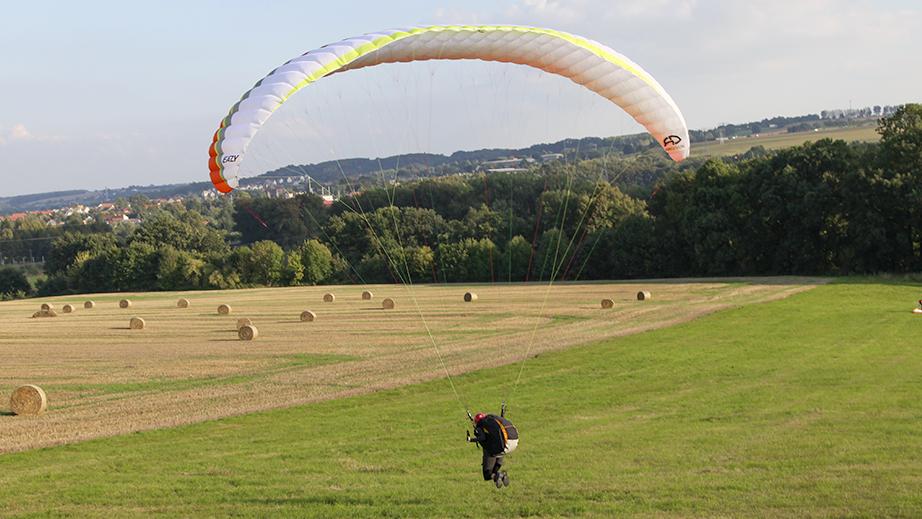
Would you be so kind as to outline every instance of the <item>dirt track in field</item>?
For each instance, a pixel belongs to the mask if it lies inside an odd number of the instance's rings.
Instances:
[[[530,355],[681,323],[718,310],[787,297],[827,281],[814,278],[751,278],[736,280],[692,280],[546,285],[415,286],[411,291],[400,285],[371,286],[373,301],[361,301],[362,287],[315,287],[241,290],[225,292],[116,294],[56,298],[0,303],[0,453],[22,450],[177,425],[358,394],[444,377],[431,341],[437,343],[452,375],[521,360],[531,343]],[[46,389],[49,411],[41,417],[13,417],[8,411],[9,396],[17,385],[36,384]],[[77,312],[48,319],[30,319],[42,302],[52,302],[57,309],[70,302]],[[250,343],[237,340],[236,319],[249,317],[259,329],[259,339]],[[147,321],[146,330],[128,330],[128,321],[135,315]],[[301,323],[298,314],[307,309],[317,312],[317,322]],[[396,310],[382,310],[379,303],[387,296],[397,300]],[[468,288],[478,293],[479,301],[466,304],[461,298]],[[651,290],[653,300],[638,303],[634,295],[640,290]],[[234,307],[231,316],[218,316],[217,307],[224,302]],[[600,308],[601,298],[613,298],[616,307],[607,311]],[[175,307],[179,296],[192,300],[188,310]],[[119,309],[117,303],[122,297],[134,301],[131,309]],[[337,294],[335,303],[320,302],[325,291]],[[84,300],[96,300],[96,309],[83,309]]]

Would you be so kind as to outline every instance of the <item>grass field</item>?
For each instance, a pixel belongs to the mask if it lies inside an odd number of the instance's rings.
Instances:
[[[876,142],[880,137],[876,130],[876,126],[865,126],[861,127],[842,128],[822,130],[815,132],[768,134],[757,137],[738,138],[724,143],[710,142],[693,145],[692,152],[694,156],[722,156],[742,154],[757,146],[764,146],[767,150],[780,149],[800,145],[811,141],[815,141],[826,138],[850,142],[857,141]]]
[[[443,379],[360,396],[0,457],[0,509],[4,515],[147,516],[155,513],[174,516],[400,517],[517,516],[737,516],[741,517],[922,516],[922,350],[918,339],[922,318],[908,313],[921,289],[916,285],[854,282],[826,285],[785,299],[727,310],[679,325],[541,355],[529,363],[510,410],[520,428],[523,442],[507,463],[513,486],[500,492],[479,480],[479,452],[463,441],[465,422]],[[476,407],[494,406],[518,367],[507,366],[461,375],[456,381]]]

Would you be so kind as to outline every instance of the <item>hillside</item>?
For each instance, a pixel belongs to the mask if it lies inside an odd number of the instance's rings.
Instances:
[[[351,180],[372,177],[382,171],[399,171],[399,178],[415,178],[421,175],[440,176],[491,169],[490,161],[512,158],[519,159],[513,166],[526,167],[563,158],[569,161],[607,157],[628,158],[658,147],[646,133],[606,138],[591,137],[538,144],[518,149],[499,148],[456,152],[450,155],[413,153],[380,158],[349,158],[312,164],[289,165],[240,182],[244,186],[258,186],[270,184],[277,179],[309,175],[314,181],[330,186],[345,182],[343,176]],[[713,130],[691,132],[693,157],[742,154],[755,145],[773,149],[797,145],[821,136],[835,139],[873,141],[878,138],[873,129],[876,118],[855,113],[858,119],[821,119],[816,115],[793,117],[778,117],[757,122],[734,125],[725,125]],[[100,190],[79,190],[0,197],[0,215],[29,211],[56,209],[80,204],[90,206],[138,195],[153,199],[193,196],[212,189],[209,181],[185,184],[133,186]],[[717,135],[729,136],[724,144],[715,140]],[[763,127],[771,133],[753,133]]]

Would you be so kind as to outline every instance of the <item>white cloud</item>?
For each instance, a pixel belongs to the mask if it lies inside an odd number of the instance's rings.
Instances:
[[[541,20],[555,20],[559,23],[570,24],[583,21],[588,14],[586,10],[587,0],[575,0],[568,2],[562,2],[558,0],[520,0],[507,10],[506,14],[512,18],[518,18],[524,16]]]
[[[10,127],[7,128],[0,125],[0,145],[10,144],[11,145],[15,142],[22,142],[39,140],[23,123],[17,123]]]
[[[680,18],[685,19],[691,17],[697,6],[699,0],[632,0],[611,5],[607,13],[610,18],[619,17],[631,19],[644,18],[654,19],[659,18]]]
[[[8,134],[9,140],[18,140],[20,141],[31,140],[35,138],[27,128],[23,124],[19,123],[12,127]]]
[[[542,22],[558,25],[607,22],[622,20],[677,18],[688,18],[699,0],[623,0],[618,2],[594,0],[517,0],[513,6],[507,9],[506,14],[511,17],[526,17]]]
[[[64,140],[68,140],[68,138],[59,136],[38,134],[34,133],[22,123],[17,123],[7,129],[0,125],[0,145],[6,144],[11,145],[15,143],[60,142]]]
[[[468,24],[478,24],[485,23],[483,20],[484,13],[479,12],[466,9],[456,8],[447,8],[441,7],[435,10],[434,19],[438,22],[446,24],[455,24],[459,23]]]

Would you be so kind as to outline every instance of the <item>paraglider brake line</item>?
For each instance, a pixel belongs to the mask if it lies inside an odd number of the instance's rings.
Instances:
[[[403,259],[407,275],[404,279],[399,265],[391,256],[369,220],[365,211],[358,200],[354,198],[358,212],[355,207],[351,207],[347,204],[343,204],[366,223],[376,245],[381,251],[387,260],[390,266],[397,275],[412,300],[432,346],[436,353],[440,365],[445,373],[451,389],[457,401],[465,409],[472,422],[470,408],[462,398],[456,387],[452,376],[446,365],[441,352],[422,311],[413,290],[412,276],[405,255]],[[338,158],[336,163],[341,174],[351,188],[355,191]],[[403,249],[399,226],[395,216],[393,222],[399,245]],[[388,193],[390,208],[394,208],[393,197]],[[381,168],[382,182],[384,179],[384,172]],[[396,193],[397,186],[395,182],[394,188]]]
[[[269,227],[265,221],[261,218],[260,218],[258,214],[245,204],[241,204],[242,207],[260,224],[266,229],[269,229]]]

